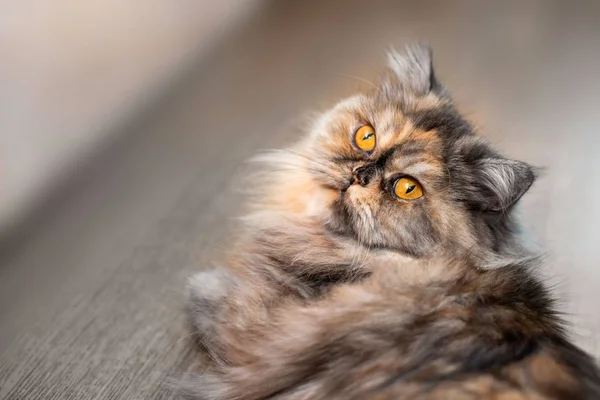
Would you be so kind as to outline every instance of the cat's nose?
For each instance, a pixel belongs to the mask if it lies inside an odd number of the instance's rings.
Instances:
[[[373,164],[366,164],[368,165],[361,166],[355,169],[354,169],[353,173],[355,181],[355,183],[359,184],[364,187],[369,184],[369,183],[373,178],[376,174],[377,170],[376,166]]]

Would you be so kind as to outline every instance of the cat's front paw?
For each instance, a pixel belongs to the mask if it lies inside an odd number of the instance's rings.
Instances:
[[[205,373],[197,375],[191,375],[174,383],[175,387],[180,397],[191,400],[222,400],[226,398],[226,385],[221,381],[219,376],[215,374]]]
[[[211,337],[218,323],[219,316],[228,291],[228,288],[232,281],[232,279],[227,271],[221,268],[216,268],[198,273],[191,277],[188,282],[189,294],[189,302],[188,307],[191,321],[201,339],[207,339]]]

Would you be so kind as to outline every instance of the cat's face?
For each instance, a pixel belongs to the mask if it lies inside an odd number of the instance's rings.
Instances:
[[[421,129],[397,104],[387,103],[377,96],[359,95],[343,101],[321,119],[313,130],[305,151],[313,157],[310,162],[313,176],[324,187],[335,191],[336,195],[328,205],[326,224],[335,232],[354,237],[365,245],[398,249],[413,255],[424,254],[438,242],[445,219],[464,218],[448,199],[450,188],[446,166],[444,141],[437,129]]]
[[[391,72],[378,90],[346,99],[320,117],[315,123],[308,136],[295,150],[303,155],[306,174],[300,179],[290,178],[292,189],[307,194],[306,199],[326,199],[320,202],[320,218],[330,231],[356,240],[365,246],[388,248],[413,256],[423,257],[442,247],[449,249],[456,245],[467,246],[479,242],[491,247],[497,246],[495,235],[502,226],[507,211],[533,183],[533,173],[527,164],[502,158],[490,149],[488,145],[474,135],[468,123],[458,114],[444,90],[434,79],[428,48],[414,47],[402,56],[394,53],[390,56]]]

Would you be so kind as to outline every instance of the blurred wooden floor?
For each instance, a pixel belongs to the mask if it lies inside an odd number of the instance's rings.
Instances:
[[[155,106],[124,128],[126,134],[80,172],[16,239],[4,244],[0,260],[0,399],[165,399],[173,397],[164,384],[165,377],[190,369],[195,359],[186,330],[183,308],[185,277],[227,251],[226,234],[233,224],[229,218],[244,199],[232,192],[244,176],[244,161],[258,149],[280,146],[294,139],[304,111],[320,108],[366,84],[349,76],[376,79],[386,47],[426,39],[433,45],[437,72],[485,135],[505,153],[548,169],[523,202],[522,216],[534,239],[547,253],[546,273],[552,275],[579,342],[597,355],[600,324],[600,239],[596,230],[600,222],[600,74],[600,2],[534,1],[419,1],[407,5],[400,1],[310,1],[273,2],[261,15],[243,27],[199,65]]]

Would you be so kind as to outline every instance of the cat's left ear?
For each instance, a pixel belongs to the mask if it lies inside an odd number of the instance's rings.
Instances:
[[[431,47],[423,44],[407,46],[401,54],[393,49],[388,52],[388,64],[392,73],[383,81],[383,88],[390,94],[402,95],[423,96],[431,92],[442,93],[443,89],[436,79],[433,67]]]
[[[535,179],[535,175],[533,167],[526,163],[521,161],[506,159],[499,156],[493,156],[479,160],[475,167],[475,184],[478,190],[476,196],[480,205],[483,210],[496,212],[506,210],[514,204],[526,193],[533,183]]]
[[[454,156],[449,158],[447,164],[452,188],[452,192],[456,199],[465,202],[475,209],[492,212],[500,212],[506,210],[516,203],[527,191],[534,182],[536,175],[536,169],[525,162],[505,158],[493,151],[487,142],[473,134],[462,138],[455,142],[453,152]]]

